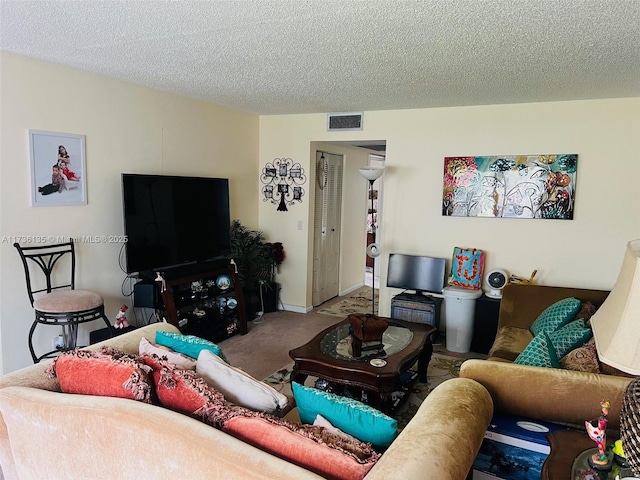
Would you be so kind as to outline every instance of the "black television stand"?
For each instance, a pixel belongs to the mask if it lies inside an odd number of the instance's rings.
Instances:
[[[427,292],[420,290],[403,290],[399,296],[405,296],[408,298],[417,298],[419,299],[424,297],[425,298],[433,298],[433,294],[432,296],[429,292]]]
[[[230,264],[230,260],[226,258],[222,258],[218,259],[215,259],[171,266],[154,270],[153,278],[154,280],[159,272],[165,280],[169,280],[196,275],[206,272],[220,269],[228,267]]]
[[[182,333],[197,336],[215,342],[223,340],[237,333],[246,334],[248,330],[243,292],[235,268],[228,259],[223,259],[179,266],[178,268],[165,271],[161,278],[155,282],[161,294],[163,306],[162,312],[167,322],[179,328]]]
[[[408,293],[404,292],[391,298],[391,317],[418,323],[429,324],[439,328],[441,306],[443,298],[423,294],[422,292],[414,293]]]

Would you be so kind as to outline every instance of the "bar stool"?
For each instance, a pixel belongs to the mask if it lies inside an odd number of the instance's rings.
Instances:
[[[102,318],[113,336],[114,330],[104,312],[104,301],[100,295],[91,291],[75,289],[75,251],[74,244],[72,240],[68,242],[49,245],[27,246],[23,247],[14,242],[14,247],[18,250],[24,267],[28,294],[30,302],[35,311],[35,319],[29,332],[28,341],[29,349],[34,363],[38,363],[44,358],[51,358],[62,352],[76,348],[78,325]],[[38,325],[62,327],[63,345],[42,355],[36,355],[33,345],[33,334]],[[29,260],[40,268],[34,271],[44,274],[45,286],[41,289],[42,279],[38,282],[32,279]],[[55,272],[52,276],[55,267],[62,258],[66,258]],[[65,264],[70,267],[68,274],[64,274]]]

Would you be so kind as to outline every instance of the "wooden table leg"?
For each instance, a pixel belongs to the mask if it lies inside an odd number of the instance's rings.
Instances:
[[[308,376],[307,374],[300,373],[294,364],[294,367],[290,376],[290,383],[295,382],[303,386]]]
[[[418,380],[422,383],[427,383],[427,372],[428,366],[431,360],[433,352],[433,346],[431,340],[427,339],[423,348],[419,355],[418,360]]]

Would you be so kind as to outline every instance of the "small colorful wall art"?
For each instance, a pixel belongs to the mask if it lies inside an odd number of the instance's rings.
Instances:
[[[481,287],[485,256],[483,251],[475,248],[465,248],[455,247],[453,253],[451,270],[448,281],[449,285],[472,289],[480,289]]]
[[[578,154],[558,154],[552,155],[483,156],[475,157],[444,157],[444,181],[442,211],[443,216],[463,216],[573,220],[578,159]]]

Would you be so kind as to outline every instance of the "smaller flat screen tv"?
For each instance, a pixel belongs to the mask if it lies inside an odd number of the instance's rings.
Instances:
[[[389,257],[387,280],[387,286],[407,290],[412,290],[419,294],[424,292],[433,293],[441,293],[445,285],[445,279],[446,259],[442,258],[391,253]]]

